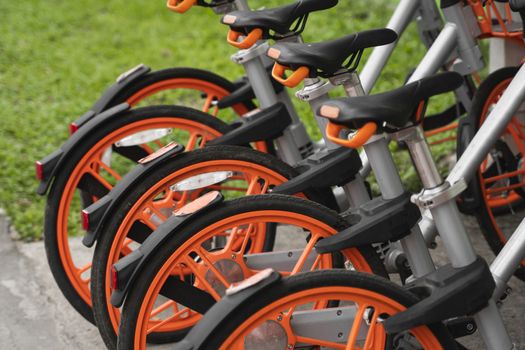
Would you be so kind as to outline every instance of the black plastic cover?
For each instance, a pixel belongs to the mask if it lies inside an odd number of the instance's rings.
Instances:
[[[354,179],[356,175],[362,167],[362,163],[359,155],[356,150],[341,147],[337,149],[328,151],[329,150],[320,151],[302,161],[295,167],[301,174],[292,179],[274,188],[271,193],[292,195],[302,192],[309,188],[314,188],[318,189],[344,185]]]
[[[320,254],[331,253],[344,249],[389,241],[396,241],[406,236],[422,217],[419,208],[414,204],[410,202],[410,193],[405,193],[396,198],[388,200],[378,197],[364,204],[356,210],[350,212],[353,218],[358,219],[357,223],[342,231],[334,235],[321,240],[315,244],[315,249]]]
[[[246,145],[252,142],[274,139],[282,135],[283,131],[291,124],[292,120],[288,110],[283,103],[279,102],[271,106],[262,110],[255,110],[242,117],[232,124],[234,129],[223,135],[208,142],[207,145],[236,145],[241,146]]]
[[[383,324],[387,333],[398,333],[418,326],[440,322],[455,317],[474,314],[486,306],[488,301],[491,297],[495,288],[495,283],[485,259],[478,257],[473,263],[461,268],[455,268],[450,265],[446,265],[431,273],[405,286],[410,291],[422,297],[422,300],[402,312],[389,317]]]

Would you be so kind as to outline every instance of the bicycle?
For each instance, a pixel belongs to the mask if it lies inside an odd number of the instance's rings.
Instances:
[[[490,149],[496,142],[525,98],[525,67],[522,66],[445,181],[437,173],[420,126],[411,124],[388,130],[395,138],[406,142],[425,187],[413,200],[420,206],[431,211],[451,264],[434,269],[403,287],[362,273],[348,271],[310,272],[283,279],[277,273],[267,270],[231,288],[224,299],[212,307],[201,322],[191,331],[177,349],[236,348],[260,345],[262,340],[270,341],[284,349],[291,349],[297,346],[327,346],[335,348],[353,348],[360,346],[371,348],[402,348],[449,349],[456,348],[450,334],[443,334],[442,322],[473,315],[472,325],[477,326],[488,349],[509,349],[513,347],[494,302],[505,296],[506,284],[525,256],[525,226],[522,222],[490,266],[474,252],[460,219],[455,197],[466,188],[466,181],[474,175]],[[320,113],[330,119],[336,129],[357,127],[357,134],[363,133],[365,125],[387,120],[387,115],[377,118],[368,113],[377,112],[376,104],[380,97],[367,96],[328,101],[320,107]],[[316,247],[319,253],[328,253],[339,249],[352,247],[356,242],[351,228],[318,243]],[[319,303],[326,300],[347,302],[328,308],[312,308],[309,304],[314,300]],[[525,3],[511,0],[510,5],[525,19]],[[341,316],[331,323],[327,313]],[[306,320],[314,322],[317,332],[306,324]],[[372,136],[367,144],[377,142]],[[353,140],[340,140],[347,144]],[[346,333],[336,333],[341,328]]]
[[[106,282],[105,284],[107,289],[107,285],[110,283],[107,283],[107,282],[109,278],[108,276],[105,276]],[[115,257],[119,255],[120,254],[115,254],[117,255],[113,254]],[[108,259],[103,259],[101,260],[105,261]],[[106,247],[108,246],[107,244]]]
[[[150,316],[158,315],[152,308],[169,273],[178,261],[176,256],[191,254],[192,241],[199,240],[199,234],[208,230],[199,231],[189,238],[189,233],[179,236],[180,232],[185,232],[184,228],[200,224],[200,220],[205,220],[208,209],[201,214],[195,212],[195,219],[188,218],[190,224],[182,223],[180,218],[170,219],[145,241],[139,249],[133,252],[113,266],[112,280],[117,281],[112,297],[112,304],[120,306],[125,296],[124,312],[118,338],[128,335],[123,342],[128,347],[133,343],[135,347],[144,348],[147,334],[155,328],[155,324],[162,321],[150,320]],[[294,72],[285,81],[277,63],[274,69],[278,78],[287,83],[293,80],[298,83],[309,75],[298,66],[308,66],[312,73],[335,78],[350,91],[359,87],[357,75],[346,67],[344,75],[339,68],[347,56],[356,57],[363,48],[383,40],[388,35],[388,31],[370,31],[328,42],[308,45],[296,44],[277,44],[268,51],[270,56],[277,55],[280,63],[294,68]],[[419,210],[410,204],[399,179],[385,140],[381,139],[372,149],[365,149],[379,180],[381,189],[385,198],[370,202],[367,197],[365,205],[369,204],[373,208],[382,208],[395,203],[397,212],[409,212],[413,218],[409,220],[402,220],[401,229],[407,230],[419,220]],[[462,79],[454,75],[443,80],[428,78],[425,86],[432,86],[439,82],[436,94],[454,90],[461,85]],[[419,231],[415,231],[411,238],[403,240],[403,245],[414,251],[421,248],[426,249],[426,244],[422,239],[418,240]],[[308,256],[313,244],[323,236],[312,234],[306,249],[302,253],[302,257]],[[204,258],[205,254],[199,251],[198,261],[206,261],[209,267],[216,262],[210,257]],[[419,85],[415,83],[405,87],[405,95],[415,90]],[[266,263],[272,264],[272,260],[278,253],[268,253]],[[169,325],[178,314],[166,316],[165,323]],[[166,236],[171,228],[171,236],[168,241],[158,236]],[[384,239],[361,244],[366,246],[372,243],[382,243]],[[318,80],[311,79],[307,83],[320,85]],[[329,141],[338,141],[327,131]],[[414,266],[416,274],[420,273],[421,266]],[[353,45],[346,51],[337,48]],[[267,203],[266,208],[259,211],[269,210],[272,206]],[[177,247],[181,250],[188,249],[188,253],[178,252]],[[323,52],[326,56],[318,56],[316,52]],[[258,224],[257,220],[251,219],[252,225]],[[323,103],[324,98],[317,96],[321,100],[317,103]],[[236,212],[230,212],[232,217],[236,217]],[[219,257],[227,256],[220,251]],[[185,324],[182,318],[178,324]],[[264,203],[264,195],[260,201]],[[244,257],[249,261],[248,254]],[[174,298],[176,293],[169,295]],[[278,186],[274,191],[280,191]],[[301,268],[292,270],[298,272]],[[174,305],[172,301],[166,304]],[[335,61],[332,56],[338,57]],[[159,277],[162,272],[164,277]]]

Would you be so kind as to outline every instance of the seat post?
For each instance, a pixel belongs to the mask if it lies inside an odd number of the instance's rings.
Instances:
[[[384,135],[378,135],[373,137],[364,145],[364,149],[379,186],[383,199],[392,199],[401,196],[405,191],[402,182],[390,151],[388,147],[388,141]],[[420,229],[417,225],[411,229],[411,233],[400,241],[402,248],[406,255],[415,278],[421,277],[435,270],[435,267]],[[357,73],[353,72],[348,72],[336,76],[330,79],[333,84],[343,85],[347,95],[351,97],[364,95],[364,91]],[[391,249],[393,254],[395,249]]]

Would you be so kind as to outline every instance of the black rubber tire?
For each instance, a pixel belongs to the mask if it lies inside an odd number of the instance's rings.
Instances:
[[[189,78],[201,80],[211,83],[220,87],[229,92],[233,92],[236,88],[235,84],[221,76],[209,71],[195,68],[175,67],[150,72],[134,80],[133,83],[118,93],[108,104],[108,108],[127,101],[127,99],[134,95],[137,92],[146,87],[162,81],[179,78]],[[248,110],[251,110],[257,108],[250,99],[249,101],[244,101],[243,103]]]
[[[288,179],[295,177],[299,174],[295,169],[273,156],[242,147],[236,146],[211,146],[204,149],[195,150],[170,159],[159,166],[150,177],[133,188],[129,188],[129,194],[116,206],[114,211],[108,215],[109,219],[98,231],[102,234],[98,239],[93,259],[91,288],[93,305],[93,310],[96,323],[102,337],[107,347],[111,349],[116,347],[117,335],[112,325],[107,308],[107,301],[105,292],[106,286],[106,268],[115,235],[129,211],[144,193],[167,176],[194,164],[208,161],[229,160],[235,160],[247,162],[270,169]],[[322,201],[321,191],[309,190],[304,194],[313,201]],[[273,247],[274,236],[265,243],[264,251],[270,251]]]
[[[329,287],[335,288],[340,287],[350,287],[362,289],[380,294],[404,306],[408,307],[419,301],[416,297],[399,286],[387,280],[373,275],[351,271],[337,270],[317,271],[302,273],[282,279],[275,284],[242,303],[228,318],[215,323],[213,329],[209,328],[209,333],[201,335],[206,339],[203,346],[197,350],[204,350],[219,349],[226,339],[244,322],[252,315],[267,306],[281,299],[299,292],[316,288]],[[441,323],[427,326],[441,344],[445,350],[456,349],[456,343]],[[131,349],[128,344],[119,344],[119,349]]]
[[[85,142],[77,145],[65,164],[59,170],[54,179],[48,194],[45,212],[44,231],[44,243],[48,262],[54,278],[63,294],[72,306],[87,320],[94,323],[91,307],[82,298],[77,292],[68,277],[62,264],[58,247],[57,229],[58,211],[64,190],[70,176],[86,153],[109,134],[132,123],[159,117],[187,118],[205,125],[222,133],[228,132],[231,128],[220,120],[202,112],[185,107],[173,106],[156,106],[135,109],[110,120],[94,129]],[[97,120],[92,120],[87,123],[98,123]]]
[[[498,70],[490,74],[482,83],[479,87],[477,92],[474,98],[471,110],[469,114],[469,118],[473,118],[476,128],[476,132],[481,127],[482,117],[482,113],[486,102],[493,90],[503,81],[513,78],[519,69],[519,67],[507,67]],[[482,233],[493,252],[498,255],[505,243],[501,241],[493,222],[489,213],[489,209],[482,193],[481,173],[478,169],[474,178],[471,182],[470,186],[477,186],[476,191],[479,191],[481,200],[479,207],[474,214],[481,228]],[[522,265],[515,271],[515,276],[524,281],[525,281],[525,266]],[[507,213],[509,210],[500,209],[496,208],[493,212],[494,215],[501,215]],[[518,203],[518,206],[522,207],[524,203]],[[523,193],[516,192],[521,195]]]
[[[314,202],[290,196],[268,194],[241,198],[230,201],[226,201],[212,211],[208,212],[185,224],[181,228],[179,232],[162,245],[138,276],[137,282],[132,285],[124,303],[119,330],[118,349],[132,349],[138,314],[146,293],[153,279],[166,260],[185,242],[202,229],[224,218],[237,214],[270,209],[298,213],[320,221],[337,230],[348,227],[349,223],[334,211]],[[374,273],[386,277],[387,273],[381,260],[373,248],[370,246],[357,248],[366,260]],[[174,342],[184,337],[189,329],[167,334],[162,340],[159,336],[155,341],[160,342]]]

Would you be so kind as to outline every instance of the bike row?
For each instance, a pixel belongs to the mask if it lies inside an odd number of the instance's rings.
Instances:
[[[504,67],[480,82],[477,73],[485,66],[478,40],[496,36],[525,47],[520,13],[525,15],[525,2],[516,0],[509,3],[442,1],[439,10],[433,1],[401,0],[386,28],[353,33],[326,42],[304,43],[301,36],[309,17],[338,5],[338,0],[301,0],[275,8],[251,11],[244,0],[168,0],[168,8],[183,14],[195,6],[212,7],[228,30],[227,42],[240,50],[231,59],[245,69],[245,76],[233,83],[210,72],[185,67],[153,72],[143,64],[121,75],[88,112],[70,125],[71,136],[59,149],[37,163],[38,193],[47,196],[44,237],[48,260],[56,282],[71,305],[98,328],[107,348],[146,348],[149,344],[174,343],[177,349],[282,349],[305,348],[364,349],[445,349],[462,348],[454,339],[479,331],[489,349],[504,349],[512,346],[495,304],[507,296],[506,284],[513,274],[525,280],[525,225],[520,225],[523,202],[524,138],[522,122],[517,114],[525,93],[524,74],[521,67]],[[384,93],[368,95],[405,28],[414,17],[428,52],[403,86]],[[393,140],[407,150],[421,183],[421,192],[413,194],[406,191],[388,146]],[[490,266],[473,251],[459,213],[475,216],[497,258]],[[442,133],[442,142],[456,142],[458,161],[445,178],[437,169],[427,137]],[[309,104],[323,140],[313,141],[292,104],[288,88],[300,87],[296,97]],[[197,96],[201,104],[133,107],[167,91]],[[453,91],[457,102],[441,113],[425,117],[429,98]],[[84,261],[71,250],[70,240],[80,226],[86,231],[82,244],[95,248],[91,261]],[[438,234],[451,264],[437,268],[429,254]],[[381,193],[374,197],[366,178],[372,173]],[[362,70],[359,63],[366,49],[373,50]],[[332,98],[330,93],[343,91],[348,97]],[[401,283],[388,281],[397,274]]]

